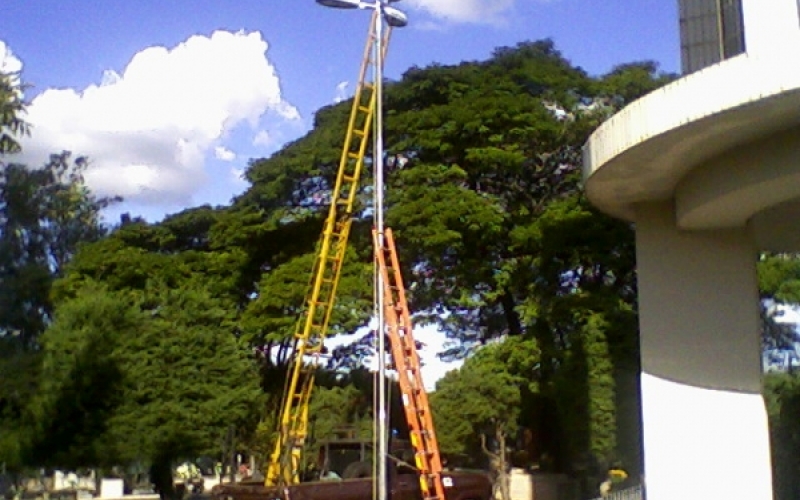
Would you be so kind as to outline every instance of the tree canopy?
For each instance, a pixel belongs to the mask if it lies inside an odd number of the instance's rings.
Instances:
[[[533,382],[524,389],[541,395],[552,409],[547,426],[579,414],[566,427],[583,426],[592,431],[559,450],[561,468],[568,471],[583,452],[609,453],[617,447],[616,426],[623,417],[612,411],[621,388],[633,387],[637,365],[632,228],[595,211],[582,196],[580,169],[581,145],[593,128],[622,105],[670,80],[651,62],[627,64],[602,77],[592,77],[566,60],[549,40],[498,48],[489,60],[409,69],[400,80],[386,85],[386,119],[388,220],[397,234],[404,276],[418,323],[437,322],[454,343],[444,357],[466,357],[479,345],[495,337],[518,336],[536,345],[537,361],[519,362],[520,370],[512,375]],[[108,235],[78,233],[83,244],[76,253],[71,246],[48,272],[46,284],[58,277],[48,298],[65,311],[46,338],[53,346],[78,324],[65,318],[98,285],[115,297],[137,297],[138,311],[166,310],[188,321],[169,305],[178,297],[154,294],[153,289],[172,290],[198,301],[213,300],[207,311],[224,312],[225,328],[231,338],[260,352],[260,385],[267,395],[279,394],[291,351],[293,327],[300,310],[339,158],[350,101],[318,110],[313,130],[268,158],[250,161],[245,175],[252,185],[228,206],[190,208],[155,224],[128,218]],[[358,195],[358,206],[330,333],[350,333],[366,325],[372,315],[371,176],[367,168]],[[340,368],[359,366],[360,357],[337,352],[333,362]],[[582,391],[588,402],[576,413],[568,396]],[[161,341],[152,355],[168,356],[175,348]],[[49,322],[53,305],[47,302],[44,319],[32,331],[42,330]],[[159,317],[151,316],[142,328],[158,332]],[[58,393],[58,385],[40,389],[45,393]],[[137,395],[134,387],[125,386],[126,394]],[[46,357],[43,369],[56,362]],[[124,365],[138,372],[131,359]],[[117,426],[113,417],[102,425]],[[168,396],[160,404],[170,407]]]
[[[204,289],[170,288],[154,281],[140,293],[114,292],[97,285],[85,287],[76,298],[64,302],[56,311],[56,320],[43,337],[44,355],[41,384],[30,410],[33,423],[31,452],[35,463],[72,468],[91,465],[108,466],[116,464],[149,463],[169,470],[176,459],[193,459],[201,455],[216,455],[229,426],[254,428],[263,404],[254,352],[232,334],[230,316],[223,303]]]

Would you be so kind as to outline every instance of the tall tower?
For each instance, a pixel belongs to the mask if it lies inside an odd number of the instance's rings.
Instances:
[[[745,48],[742,13],[742,0],[679,0],[681,52],[682,70],[684,74],[688,74],[744,52]]]
[[[800,0],[679,0],[680,31],[682,70],[685,75],[746,52],[762,54],[766,51],[777,52],[788,45],[800,43]]]

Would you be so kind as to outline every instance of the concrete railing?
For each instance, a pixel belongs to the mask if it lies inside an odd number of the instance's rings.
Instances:
[[[624,151],[651,138],[706,117],[789,91],[797,91],[800,87],[800,66],[790,62],[800,51],[793,49],[780,56],[754,56],[743,54],[679,79],[631,103],[599,127],[585,146],[585,174],[590,176],[593,171]]]

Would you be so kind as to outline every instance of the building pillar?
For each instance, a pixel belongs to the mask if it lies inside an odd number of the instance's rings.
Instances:
[[[676,229],[673,203],[656,203],[637,207],[636,234],[642,364],[642,391],[645,480],[648,500],[704,500],[712,498],[739,498],[751,500],[772,500],[771,465],[767,416],[761,392],[761,367],[756,259],[756,250],[746,229],[705,232],[687,232]]]

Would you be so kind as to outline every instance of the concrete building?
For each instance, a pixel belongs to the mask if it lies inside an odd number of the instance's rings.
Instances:
[[[756,262],[758,250],[800,251],[800,19],[797,0],[680,0],[683,78],[627,106],[596,130],[584,148],[584,174],[588,198],[604,212],[635,223],[639,287],[645,475],[648,500],[772,499],[771,465],[766,413],[761,392],[761,363]]]

